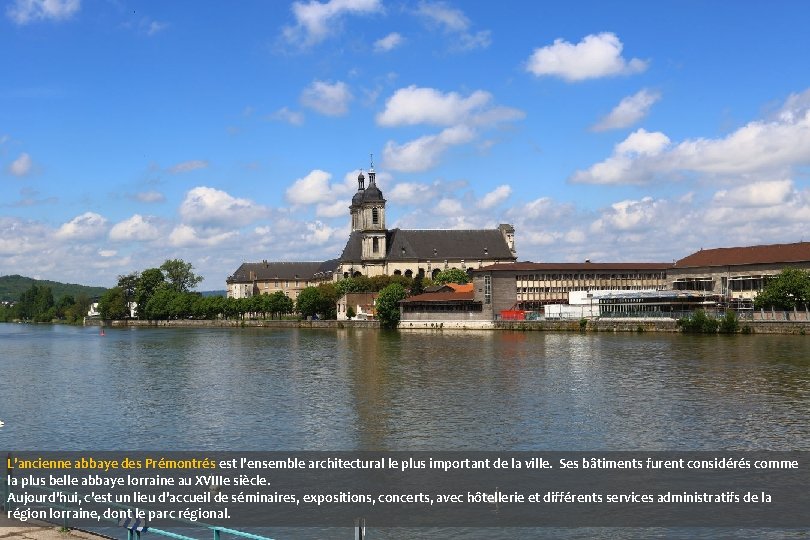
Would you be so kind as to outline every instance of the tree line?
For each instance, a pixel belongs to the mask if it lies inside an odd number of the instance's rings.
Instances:
[[[300,291],[295,302],[283,292],[265,293],[243,298],[205,297],[191,290],[203,279],[193,272],[193,265],[178,259],[166,261],[159,267],[119,276],[117,285],[105,293],[99,300],[99,313],[103,319],[123,319],[133,317],[150,320],[185,319],[230,319],[243,320],[247,318],[276,319],[288,317],[337,319],[337,300],[348,292],[378,292],[377,313],[384,327],[395,327],[399,321],[399,301],[410,295],[421,294],[426,286],[451,282],[467,282],[467,274],[460,270],[453,269],[440,273],[435,280],[424,279],[420,274],[413,278],[398,275],[369,277],[359,276],[307,287]]]
[[[91,302],[87,294],[81,293],[76,295],[64,294],[55,302],[51,286],[32,284],[30,288],[24,291],[17,302],[0,304],[0,322],[11,322],[17,320],[29,322],[51,322],[55,320],[73,324],[81,322],[89,309]]]

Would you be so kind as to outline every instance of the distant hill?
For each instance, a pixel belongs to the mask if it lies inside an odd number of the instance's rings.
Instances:
[[[46,280],[36,280],[32,278],[16,275],[9,276],[0,276],[0,301],[17,301],[23,292],[29,289],[33,285],[50,287],[55,301],[66,295],[71,295],[75,297],[82,293],[89,297],[101,296],[107,289],[103,287],[94,287],[76,284],[68,284]]]
[[[200,291],[200,293],[203,297],[216,296],[226,297],[227,295],[227,291],[225,290],[212,290],[210,291]]]

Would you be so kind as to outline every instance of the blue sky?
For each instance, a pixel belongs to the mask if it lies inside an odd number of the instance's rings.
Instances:
[[[455,2],[374,0],[198,2],[135,2],[127,0],[10,0],[0,7],[0,273],[112,287],[118,275],[158,265],[168,258],[183,258],[205,277],[202,289],[219,289],[243,260],[321,260],[338,256],[349,235],[348,207],[360,168],[368,168],[371,153],[387,205],[389,228],[488,228],[504,222],[514,224],[520,261],[672,261],[701,248],[810,240],[810,31],[810,4],[803,2]]]

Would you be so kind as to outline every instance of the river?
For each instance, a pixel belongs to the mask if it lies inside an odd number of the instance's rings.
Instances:
[[[27,450],[545,450],[810,450],[810,338],[777,335],[717,336],[644,333],[640,334],[467,331],[415,331],[385,332],[372,329],[108,329],[103,337],[96,328],[49,325],[0,324],[0,418],[7,424],[0,429],[0,448]],[[502,537],[462,530],[434,531],[429,537],[487,538]],[[611,532],[610,537],[649,537],[651,530]],[[567,530],[566,537],[593,537],[594,531]]]

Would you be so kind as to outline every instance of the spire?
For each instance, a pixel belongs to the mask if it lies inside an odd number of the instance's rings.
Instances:
[[[370,154],[370,162],[369,177],[370,187],[375,184],[375,180],[376,174],[374,169],[373,160],[373,154]]]

